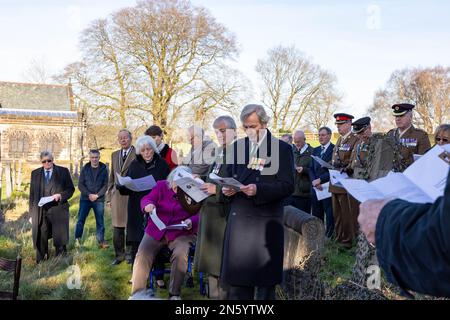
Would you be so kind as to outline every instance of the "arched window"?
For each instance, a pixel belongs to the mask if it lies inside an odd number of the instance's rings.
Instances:
[[[22,157],[27,156],[30,150],[30,139],[26,132],[20,131],[14,131],[9,134],[9,153],[11,157]]]
[[[40,151],[51,151],[55,157],[56,156],[57,156],[61,150],[61,143],[59,138],[57,134],[52,133],[48,133],[50,134],[44,135],[40,138],[40,142],[39,147],[40,145]]]

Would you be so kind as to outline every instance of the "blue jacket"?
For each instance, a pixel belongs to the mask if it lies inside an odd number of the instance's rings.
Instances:
[[[444,196],[439,197],[433,204],[418,204],[400,200],[394,200],[385,205],[380,214],[376,226],[376,241],[377,255],[380,266],[385,272],[388,280],[403,289],[436,296],[443,296],[450,297],[450,174],[449,170]]]
[[[80,200],[89,200],[89,194],[96,194],[100,197],[96,201],[104,201],[107,188],[108,180],[108,167],[100,161],[97,176],[95,180],[90,162],[84,166],[82,170],[79,178],[78,187],[81,193],[81,197]]]
[[[321,167],[319,163],[317,161],[313,160],[312,161],[309,171],[311,181],[315,180],[319,178],[321,179],[321,184],[323,184],[329,182],[330,178],[328,169]],[[325,162],[327,162],[331,163],[333,154],[334,144],[330,143],[330,144],[322,158]],[[314,148],[312,155],[320,157],[321,151],[321,146]]]

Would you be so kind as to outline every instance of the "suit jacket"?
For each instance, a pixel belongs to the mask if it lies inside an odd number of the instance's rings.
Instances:
[[[123,162],[121,154],[122,150],[118,150],[112,153],[111,158],[111,162],[110,175],[108,183],[108,187],[106,197],[106,202],[110,202],[111,206],[112,223],[113,227],[126,227],[127,221],[127,214],[128,196],[119,194],[121,193],[116,189],[116,173],[118,173],[123,177],[126,173],[130,165],[136,157],[135,150],[133,146],[132,147],[126,158],[125,162]]]
[[[61,193],[61,200],[58,202],[51,202],[42,207],[38,206],[39,201],[44,195],[44,170],[42,167],[32,171],[31,178],[29,200],[29,210],[32,220],[32,235],[34,248],[39,242],[40,236],[39,227],[43,218],[44,211],[48,214],[53,216],[53,222],[50,239],[52,237],[55,246],[67,245],[69,238],[69,205],[68,201],[72,196],[75,190],[69,171],[67,168],[54,165],[51,180],[53,185],[52,190],[53,194]]]
[[[310,179],[311,181],[315,180],[319,178],[321,179],[321,184],[323,184],[329,182],[330,178],[328,169],[321,167],[319,163],[317,161],[313,160],[311,165],[310,168]],[[322,157],[322,159],[326,162],[331,163],[333,154],[334,144],[330,143],[329,147],[327,149]],[[320,157],[321,151],[321,146],[314,148],[313,153],[314,156],[316,156]]]
[[[257,157],[265,159],[263,171],[249,168],[250,158],[250,144],[248,138],[238,140],[233,145],[232,154],[233,164],[227,165],[227,175],[236,179],[245,185],[252,184],[257,185],[257,194],[250,198],[240,191],[231,198],[230,208],[225,235],[222,269],[222,277],[225,283],[236,286],[270,286],[281,282],[283,269],[284,238],[283,219],[283,200],[294,192],[294,165],[292,147],[283,141],[275,138],[268,131],[258,150]]]
[[[388,203],[381,211],[376,226],[376,245],[378,261],[389,281],[404,289],[430,295],[450,297],[450,257],[449,253],[450,247],[450,170],[444,195],[440,197],[432,204],[416,204],[401,200],[395,200]]]

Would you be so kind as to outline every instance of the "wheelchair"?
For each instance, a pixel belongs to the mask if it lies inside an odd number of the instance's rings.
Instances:
[[[193,262],[195,253],[195,244],[192,244],[189,251],[188,258],[188,265],[185,279],[185,283],[186,287],[190,288],[194,288],[193,266]],[[153,293],[154,296],[156,294],[157,286],[155,285],[156,277],[162,275],[171,273],[171,268],[166,268],[162,270],[155,270],[153,266],[149,276],[148,285],[149,288]],[[162,259],[165,265],[170,262],[171,250],[165,245],[157,255],[155,259]],[[208,292],[208,288],[204,281],[204,276],[202,272],[198,272],[199,290],[200,295],[207,296]]]

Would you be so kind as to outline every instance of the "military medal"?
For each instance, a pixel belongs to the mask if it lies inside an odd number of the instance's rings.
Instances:
[[[213,170],[213,173],[217,175],[219,173],[221,166],[221,164],[220,163],[216,163]]]
[[[259,159],[259,171],[263,171],[265,162],[266,162],[266,159]]]

